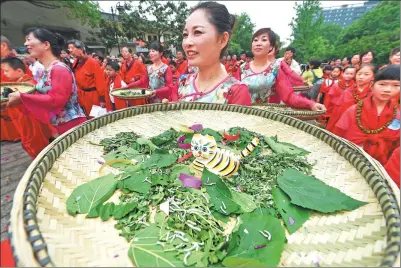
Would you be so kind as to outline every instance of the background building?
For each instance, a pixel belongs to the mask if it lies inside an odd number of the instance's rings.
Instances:
[[[35,2],[23,1],[8,1],[1,4],[1,34],[8,38],[19,53],[23,53],[25,49],[24,45],[25,39],[24,31],[31,27],[42,27],[54,32],[61,34],[66,40],[73,39],[81,40],[87,46],[87,53],[98,52],[106,54],[106,49],[99,35],[100,29],[91,27],[91,26],[82,24],[79,19],[69,19],[66,15],[66,8],[52,5],[50,1],[41,1],[39,5]],[[145,43],[140,40],[127,40],[129,41],[120,43],[120,49],[124,46],[130,47],[134,53],[141,52],[147,55],[148,51]],[[148,42],[157,39],[157,34],[147,32],[143,34],[143,41]],[[115,19],[112,13],[101,12],[102,19]],[[164,42],[170,38],[171,33],[168,32],[160,37],[160,42]],[[111,49],[110,55],[116,56],[119,54],[118,47],[116,46]],[[175,48],[170,46],[169,50],[175,54]]]
[[[346,4],[344,5],[325,8],[323,10],[323,17],[325,23],[332,23],[337,24],[343,27],[343,28],[349,25],[354,21],[360,18],[363,14],[372,9],[375,8],[380,1],[369,1],[359,4]]]

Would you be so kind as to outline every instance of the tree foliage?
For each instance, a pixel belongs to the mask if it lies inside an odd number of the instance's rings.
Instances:
[[[251,47],[252,36],[254,31],[255,25],[251,20],[251,19],[247,13],[243,12],[237,17],[235,25],[233,31],[229,47],[229,53],[239,55],[243,51],[249,51]]]
[[[297,49],[297,59],[302,62],[306,62],[312,58],[327,59],[336,57],[341,58],[345,57],[371,49],[375,52],[376,56],[375,63],[380,64],[386,63],[391,49],[400,46],[400,2],[396,1],[382,1],[373,9],[365,13],[360,19],[355,21],[349,26],[343,29],[341,26],[334,24],[322,23],[321,9],[319,1],[304,1],[300,4],[296,4],[296,16],[291,23],[293,40],[291,44]]]
[[[107,55],[108,54],[109,54],[112,48],[117,45],[120,36],[124,36],[124,32],[121,24],[118,22],[114,20],[101,19],[100,24],[100,31],[98,34],[98,36],[100,40],[106,48]]]
[[[142,23],[146,26],[145,32],[150,33],[157,36],[157,38],[160,42],[162,36],[168,35],[170,37],[166,40],[168,45],[171,44],[177,45],[181,43],[182,30],[185,24],[185,21],[189,14],[189,9],[186,3],[182,1],[167,1],[145,0],[140,0],[136,11],[143,18],[148,18],[146,22]]]
[[[291,45],[297,49],[297,57],[300,59],[308,59],[313,55],[320,54],[320,52],[324,50],[322,42],[321,44],[322,39],[320,39],[321,35],[320,30],[320,26],[323,21],[322,13],[322,9],[319,1],[314,0],[312,1],[303,1],[301,4],[295,3],[296,16],[289,25],[292,29],[292,33],[293,41]]]

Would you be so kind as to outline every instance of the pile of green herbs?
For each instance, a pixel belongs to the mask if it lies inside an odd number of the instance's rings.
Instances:
[[[104,161],[118,171],[98,178],[76,188],[67,200],[67,210],[70,215],[87,214],[87,218],[99,217],[104,221],[114,218],[117,222],[115,226],[130,244],[128,255],[137,267],[227,266],[278,266],[286,240],[282,220],[291,234],[300,228],[314,210],[325,213],[355,209],[365,203],[351,198],[311,176],[312,166],[305,157],[309,152],[290,144],[278,141],[277,137],[266,137],[243,128],[228,129],[227,134],[234,135],[240,132],[239,140],[231,141],[225,140],[223,134],[207,128],[195,132],[214,136],[219,148],[229,149],[238,154],[255,136],[261,140],[253,153],[241,160],[241,164],[237,174],[229,178],[223,178],[205,169],[202,174],[202,188],[196,189],[183,187],[179,175],[193,175],[189,167],[194,157],[182,158],[190,152],[178,147],[177,139],[185,135],[184,143],[190,143],[194,133],[185,133],[170,129],[157,136],[148,139],[131,132],[118,133],[115,137],[102,140],[99,145],[104,146]],[[118,204],[107,202],[117,189],[121,190]]]

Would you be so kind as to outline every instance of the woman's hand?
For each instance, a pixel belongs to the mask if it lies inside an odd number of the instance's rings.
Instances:
[[[312,111],[321,111],[326,110],[326,108],[323,104],[317,103],[315,103],[311,108]]]
[[[20,92],[16,91],[17,92],[10,93],[8,97],[9,99],[7,105],[7,107],[15,107],[21,104],[22,104],[22,102],[20,96]]]

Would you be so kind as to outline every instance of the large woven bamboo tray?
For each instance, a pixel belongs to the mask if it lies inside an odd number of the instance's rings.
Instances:
[[[25,93],[31,93],[35,91],[35,87],[33,84],[22,82],[3,82],[5,83],[0,83],[1,93],[2,95],[3,89],[3,88],[8,87],[9,87],[14,90],[16,87],[20,92]],[[0,101],[1,103],[9,101],[8,100],[8,98],[5,98],[1,97]]]
[[[99,266],[108,267],[122,267],[133,266],[127,255],[129,245],[114,227],[115,220],[103,222],[99,219],[85,219],[85,215],[69,216],[66,210],[66,199],[76,187],[99,176],[98,172],[100,165],[98,161],[102,154],[102,147],[91,145],[89,141],[97,142],[106,137],[111,137],[122,131],[131,131],[149,137],[159,134],[171,127],[201,123],[206,127],[221,130],[236,126],[241,126],[267,136],[278,135],[280,140],[292,143],[311,152],[307,157],[310,162],[316,163],[313,169],[313,175],[355,199],[369,202],[355,211],[330,214],[314,213],[304,226],[292,235],[287,234],[288,242],[282,255],[280,266],[300,266],[391,266],[399,264],[400,238],[400,214],[398,197],[400,193],[398,189],[389,184],[387,175],[378,164],[356,147],[322,129],[288,116],[255,108],[230,105],[195,103],[172,103],[132,107],[93,119],[63,134],[41,152],[25,173],[17,188],[11,213],[10,237],[15,258],[18,266],[32,267],[36,266],[89,267]]]
[[[270,111],[275,112],[293,117],[306,121],[307,120],[312,120],[316,119],[321,115],[322,115],[327,111],[325,110],[317,111],[313,111],[309,109],[297,108],[292,108],[283,104],[267,103],[265,104],[258,104],[253,107],[257,108]]]

